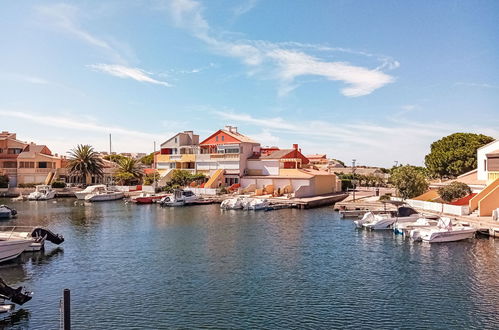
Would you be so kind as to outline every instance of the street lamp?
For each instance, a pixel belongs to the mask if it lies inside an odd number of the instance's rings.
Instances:
[[[356,166],[355,168],[356,159],[352,159],[352,171],[353,181],[352,179],[353,187],[353,202],[355,202],[355,195],[356,185],[355,174]]]

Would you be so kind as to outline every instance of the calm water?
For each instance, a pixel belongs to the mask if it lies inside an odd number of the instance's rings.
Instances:
[[[355,231],[352,221],[340,220],[332,208],[262,212],[222,211],[215,205],[181,208],[165,208],[125,204],[121,201],[86,205],[75,205],[75,200],[65,199],[48,202],[7,202],[19,211],[19,217],[11,221],[3,221],[5,225],[44,225],[65,236],[66,240],[59,248],[47,242],[45,252],[23,254],[21,258],[12,263],[0,265],[0,276],[13,285],[23,285],[34,292],[34,298],[15,314],[1,322],[14,328],[55,329],[59,326],[59,301],[64,287],[72,290],[72,316],[74,329],[247,328],[490,328],[499,328],[499,240],[486,239],[436,245],[408,242],[387,232]]]

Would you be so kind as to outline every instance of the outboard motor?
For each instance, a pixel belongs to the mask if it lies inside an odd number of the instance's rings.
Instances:
[[[45,237],[45,239],[57,245],[58,245],[64,242],[64,238],[62,235],[53,233],[53,232],[47,229],[38,227],[33,230],[31,235],[33,236],[31,237]]]
[[[0,297],[11,301],[16,304],[21,305],[22,305],[32,299],[32,297],[29,292],[24,291],[23,293],[23,288],[19,287],[15,289],[9,286],[0,278]]]

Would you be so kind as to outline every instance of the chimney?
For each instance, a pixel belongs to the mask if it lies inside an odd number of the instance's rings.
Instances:
[[[231,132],[237,134],[238,132],[237,127],[233,126]]]
[[[228,125],[227,124],[224,128],[224,130],[231,132],[232,132],[232,126]]]
[[[294,150],[298,150],[298,144],[293,144],[293,148]]]

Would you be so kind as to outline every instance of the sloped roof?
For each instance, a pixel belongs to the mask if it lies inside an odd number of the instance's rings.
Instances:
[[[499,156],[499,149],[497,150],[496,150],[486,154],[486,156]]]
[[[295,149],[279,149],[281,150],[276,150],[267,155],[262,155],[261,154],[260,159],[280,159],[284,157],[291,152],[295,151],[293,150]]]
[[[221,129],[220,131],[242,142],[253,143],[258,144],[260,144],[251,138],[245,135],[238,133],[231,132],[227,130]]]
[[[306,157],[310,159],[313,158],[311,159],[320,158],[325,158],[323,159],[327,158],[326,154],[314,154],[312,155],[306,155]]]
[[[235,139],[241,142],[251,143],[255,144],[259,144],[259,142],[257,142],[251,138],[238,132],[237,133],[228,131],[228,130],[223,129],[219,129],[214,133],[209,136],[200,143],[200,145],[206,144],[205,143],[205,142],[214,136],[222,132],[223,133],[234,138]]]

